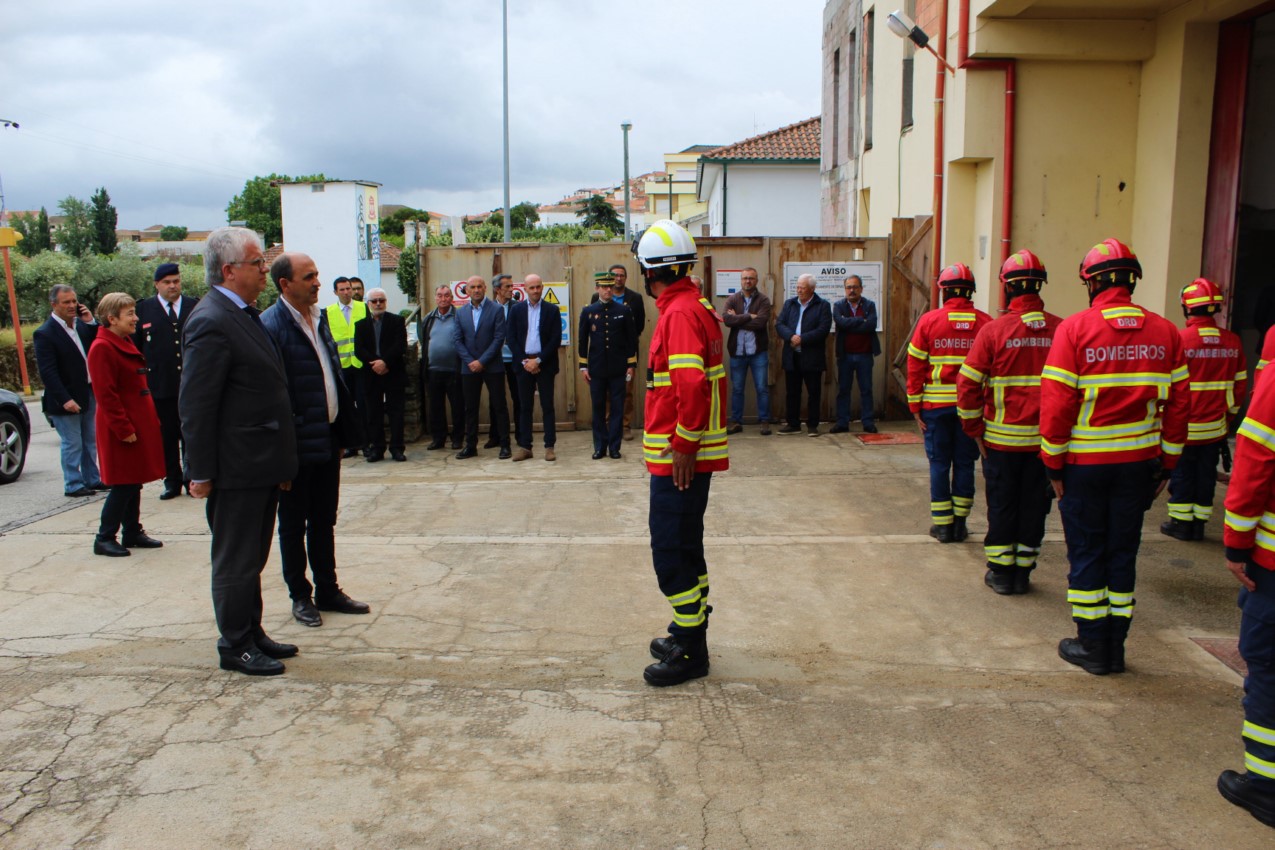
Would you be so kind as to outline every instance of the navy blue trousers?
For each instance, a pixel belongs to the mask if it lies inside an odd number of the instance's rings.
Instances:
[[[1064,494],[1059,504],[1070,563],[1068,599],[1080,638],[1088,640],[1124,639],[1129,630],[1133,613],[1137,555],[1140,543],[1143,517],[1150,505],[1154,487],[1152,461],[1119,464],[1067,465],[1064,471]]]
[[[621,443],[624,400],[627,382],[623,373],[617,376],[596,376],[591,373],[589,385],[592,404],[592,423],[594,450],[619,452]]]
[[[1216,472],[1222,440],[1211,443],[1186,446],[1172,474],[1169,485],[1169,499],[1168,508],[1169,516],[1180,521],[1207,520],[1211,518],[1217,478]]]
[[[977,445],[961,428],[956,406],[921,410],[921,417],[926,426],[924,437],[926,455],[929,460],[932,522],[936,525],[951,525],[954,516],[967,517],[970,513],[975,492],[975,480],[974,465],[979,456]]]
[[[1246,571],[1256,584],[1256,591],[1240,590],[1238,604],[1242,611],[1239,648],[1248,668],[1244,684],[1245,696],[1243,702],[1245,713],[1243,736],[1246,754],[1246,767],[1250,780],[1269,793],[1275,793],[1275,573],[1251,562]]]
[[[707,601],[709,588],[703,541],[704,519],[712,477],[712,472],[695,473],[689,489],[677,490],[671,476],[652,475],[650,485],[649,524],[653,564],[660,589],[673,608],[673,620],[669,626],[669,633],[674,636],[701,633],[707,630]]]
[[[1024,452],[1001,451],[988,446],[987,457],[983,462],[988,520],[988,531],[983,542],[988,567],[998,571],[1013,568],[1034,568],[1044,534],[1046,517],[1052,491],[1044,465],[1036,451]]]

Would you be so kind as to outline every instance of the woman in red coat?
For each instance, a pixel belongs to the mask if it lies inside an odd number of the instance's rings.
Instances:
[[[162,543],[147,536],[140,523],[140,497],[142,484],[165,477],[165,467],[158,416],[147,385],[145,360],[131,339],[137,324],[134,299],[123,293],[110,293],[103,297],[97,307],[98,333],[88,353],[88,368],[96,401],[97,452],[103,481],[111,487],[103,506],[99,530],[92,549],[96,555],[129,556],[129,548],[159,548]],[[116,542],[116,534],[123,527],[121,542]]]

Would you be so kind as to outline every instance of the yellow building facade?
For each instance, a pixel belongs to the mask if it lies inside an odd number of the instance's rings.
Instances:
[[[1194,278],[1205,273],[1232,295],[1233,326],[1242,329],[1265,284],[1252,266],[1252,253],[1275,239],[1265,212],[1275,212],[1275,122],[1265,116],[1275,111],[1275,3],[1246,0],[901,0],[887,8],[853,0],[828,0],[824,13],[823,176],[825,235],[889,235],[893,218],[929,215],[936,209],[935,152],[941,147],[939,265],[965,261],[979,280],[979,307],[998,307],[998,268],[1009,251],[1027,247],[1040,254],[1052,273],[1046,296],[1051,309],[1066,316],[1088,303],[1075,271],[1086,250],[1107,236],[1130,243],[1145,269],[1134,300],[1181,323],[1178,292]],[[897,4],[956,70],[943,73],[937,57],[889,31],[886,20]],[[941,108],[937,107],[937,75],[944,74]]]

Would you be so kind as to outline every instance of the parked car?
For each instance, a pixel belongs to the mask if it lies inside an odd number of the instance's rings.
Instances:
[[[31,425],[27,408],[21,396],[10,391],[0,388],[0,485],[11,483],[19,477],[24,467],[30,439]]]

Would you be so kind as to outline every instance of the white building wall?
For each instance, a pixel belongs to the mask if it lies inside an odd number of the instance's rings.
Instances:
[[[354,219],[356,183],[326,183],[322,192],[313,192],[310,183],[280,186],[284,243],[288,250],[307,254],[316,262],[322,284],[319,300],[320,308],[335,303],[336,298],[332,290],[332,281],[339,276],[358,276],[358,252]],[[376,281],[365,280],[365,289],[377,285]]]
[[[752,166],[732,163],[713,181],[708,206],[708,219],[712,236],[820,236],[820,208],[821,188],[818,163],[790,166],[768,165]],[[723,204],[723,185],[725,189],[725,204]]]

